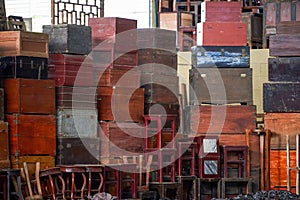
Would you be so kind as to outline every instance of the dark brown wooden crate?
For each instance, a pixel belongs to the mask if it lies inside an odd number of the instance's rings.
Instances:
[[[84,164],[99,164],[100,156],[100,139],[95,137],[96,138],[90,138],[70,137],[58,137],[57,140],[57,148],[56,165],[63,165]]]
[[[100,122],[99,135],[101,139],[101,153],[101,158],[107,158],[117,156],[130,156],[130,153],[142,153],[144,146],[144,128],[143,124],[137,123],[127,123],[121,122],[123,123],[113,122]]]
[[[190,70],[190,85],[194,91],[190,91],[190,100],[191,104],[196,105],[200,105],[201,103],[218,104],[222,104],[239,103],[251,105],[253,101],[252,96],[252,69],[248,68],[199,68]]]
[[[247,41],[248,45],[252,45],[252,43],[262,43],[263,33],[263,15],[261,14],[249,12],[244,12],[246,13],[242,13],[242,21],[246,23],[247,25]]]
[[[300,21],[282,21],[277,24],[277,32],[275,33],[280,34],[299,34],[300,32]],[[300,9],[300,5],[299,3],[299,7]]]
[[[277,81],[296,82],[300,82],[300,57],[279,57],[277,58],[269,58],[268,61],[268,67],[269,81]]]
[[[268,83],[264,83],[263,86],[263,110],[266,112],[300,112],[300,106],[299,102],[300,98],[300,83],[296,82],[279,82],[270,83],[272,82]]]
[[[0,121],[0,152],[0,160],[8,160],[9,158],[9,140],[8,127],[8,123],[6,122]]]
[[[271,35],[269,39],[269,42],[270,56],[300,56],[300,34],[293,34],[295,35],[289,34],[279,34],[275,35]]]
[[[139,122],[143,121],[144,107],[144,89],[140,88],[136,88],[114,87],[97,87],[98,105],[98,112],[99,112],[98,116],[99,120],[109,121],[126,122]]]
[[[96,102],[97,97],[96,93],[97,89],[96,87],[79,87],[63,86],[59,86],[61,87],[56,87],[56,103],[58,107],[66,108],[71,109],[71,108],[82,109],[88,109],[93,110],[97,108],[97,100]]]
[[[22,156],[27,155],[49,155],[54,156],[56,152],[55,147],[56,149],[56,119],[54,115],[32,115],[15,114],[11,115],[6,115],[6,120],[9,124],[10,149],[10,155]]]
[[[0,36],[0,56],[28,56],[37,57],[48,58],[48,35],[44,33],[27,32],[21,31],[1,31]]]
[[[179,100],[178,101],[179,90],[176,84],[171,86],[167,84],[164,84],[154,83],[152,84],[147,84],[143,85],[143,87],[145,90],[145,102],[148,103],[171,104],[178,104]]]
[[[286,149],[286,135],[294,136],[298,134],[299,134],[300,124],[300,113],[266,113],[264,116],[264,123],[265,129],[269,129],[272,133],[271,140],[271,149]],[[296,140],[291,138],[290,143],[290,147],[291,149],[295,149],[296,145]]]
[[[70,24],[61,24],[57,25],[43,25],[43,32],[49,35],[49,53],[57,53],[78,54],[82,54],[86,55],[90,53],[92,49],[91,27],[82,25]]]
[[[162,114],[160,115],[167,114],[172,114],[179,115],[180,107],[180,105],[178,104],[168,104],[158,103],[160,104],[154,103],[145,103],[144,106],[144,111],[145,115],[154,114]]]
[[[4,84],[6,108],[6,113],[16,113],[37,114],[55,114],[55,82],[52,80],[41,80],[27,79],[23,79],[17,78],[19,79],[4,79]],[[37,101],[39,104],[37,107]]]
[[[49,79],[55,80],[56,86],[95,86],[94,73],[94,68],[92,59],[88,56],[82,55],[60,54],[49,54]]]
[[[4,119],[4,106],[5,108],[4,101],[5,103],[4,98],[4,89],[2,88],[0,88],[0,121],[3,121]]]
[[[256,106],[251,106],[229,105],[209,106],[189,106],[190,120],[190,131],[195,134],[200,133],[202,134],[207,133],[214,133],[218,134],[223,133],[244,133],[248,129],[254,129],[256,126],[256,119],[255,115],[256,111]]]

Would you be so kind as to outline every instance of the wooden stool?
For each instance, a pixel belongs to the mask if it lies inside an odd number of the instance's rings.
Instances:
[[[247,163],[248,157],[248,147],[246,146],[223,146],[224,162],[224,178],[232,178],[234,177],[229,177],[228,171],[229,167],[229,165],[237,165],[238,173],[237,178],[247,178],[248,176],[247,168],[248,162]],[[238,155],[237,156],[235,159],[232,159],[229,155],[230,153]]]
[[[45,191],[46,191],[47,198],[58,199],[56,198],[60,197],[64,200],[66,199],[65,194],[65,183],[63,178],[62,177],[62,173],[59,167],[53,167],[55,168],[50,168],[42,170],[40,170],[40,175],[41,182]],[[60,180],[61,184],[61,188],[59,188],[58,184],[58,180]],[[48,186],[50,186],[50,190],[49,191]]]
[[[22,194],[21,187],[21,170],[19,169],[1,169],[0,171],[0,175],[1,177],[5,177],[6,179],[4,183],[4,188],[5,188],[3,192],[3,199],[10,200],[10,196],[13,195],[14,195],[18,196],[19,200],[23,200],[24,199]],[[10,182],[12,177],[16,177],[17,181],[17,185],[16,192],[12,192],[10,188],[11,184],[11,182]]]
[[[100,193],[103,183],[104,179],[102,174],[104,165],[83,165],[81,166],[85,167],[86,171],[88,174],[88,180],[87,197],[88,199],[92,199],[91,193],[93,192]],[[97,188],[95,189],[92,188],[92,174],[99,174],[99,184]]]
[[[83,167],[73,165],[75,166],[60,166],[60,171],[62,172],[66,179],[66,189],[67,187],[66,193],[67,193],[71,194],[66,198],[70,197],[72,199],[83,199],[84,197],[84,192],[86,185],[86,178],[85,173],[86,169]],[[83,182],[80,190],[79,192],[76,188],[76,183],[78,182],[78,178],[76,181],[75,179],[79,176],[77,175],[81,175],[83,180],[82,180]],[[77,193],[80,193],[80,196],[76,196]],[[71,187],[70,184],[70,177],[71,179]]]

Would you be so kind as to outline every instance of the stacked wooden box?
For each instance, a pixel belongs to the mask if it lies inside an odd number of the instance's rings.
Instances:
[[[47,25],[43,26],[43,31],[49,35],[49,78],[55,80],[56,93],[57,145],[56,165],[79,164],[95,164],[99,163],[100,145],[100,140],[98,136],[98,124],[97,120],[98,116],[96,105],[96,99],[95,95],[96,89],[94,78],[94,68],[92,58],[88,55],[91,51],[92,47],[91,32],[91,28],[87,26],[66,24],[64,25]]]
[[[292,150],[291,155],[294,155],[295,151],[295,135],[299,134],[300,114],[299,116],[300,108],[299,104],[300,96],[300,80],[299,78],[300,72],[299,68],[300,64],[300,57],[299,41],[300,36],[299,32],[300,28],[300,21],[292,21],[288,22],[282,22],[278,23],[276,28],[277,32],[276,35],[270,36],[270,55],[276,58],[269,58],[268,64],[269,66],[269,82],[264,84],[263,87],[264,102],[263,106],[265,113],[265,128],[271,130],[272,134],[271,141],[271,158],[275,156],[286,154],[286,138],[288,134],[291,138],[290,149]],[[286,166],[286,162],[281,159],[276,165],[271,162],[270,170],[271,174],[271,188],[287,185]],[[291,186],[295,186],[295,179],[296,172],[291,172]],[[290,157],[291,164],[295,161],[295,157]]]

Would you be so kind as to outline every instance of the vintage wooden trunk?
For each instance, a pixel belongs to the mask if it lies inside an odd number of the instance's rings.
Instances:
[[[38,155],[36,156],[10,156],[11,163],[11,167],[14,169],[23,168],[23,163],[26,162],[27,164],[28,171],[30,176],[33,176],[35,172],[36,168],[36,163],[39,162],[40,162],[40,168],[41,170],[55,167],[55,157],[51,156],[42,156]]]
[[[242,21],[247,24],[247,42],[249,46],[254,47],[252,46],[260,47],[261,47],[263,36],[263,15],[260,13],[245,12],[243,13],[242,14]],[[260,46],[259,45],[260,43]]]
[[[6,115],[6,120],[9,124],[10,149],[10,155],[24,156],[25,155],[48,155],[55,156],[56,140],[56,120],[54,115],[32,115],[15,114],[11,115]]]
[[[48,35],[43,33],[28,32],[18,31],[1,31],[0,34],[0,56],[28,56],[37,57],[48,58]]]
[[[91,52],[92,48],[91,27],[82,25],[68,24],[61,24],[57,25],[44,25],[43,28],[43,32],[49,35],[49,53],[56,53],[63,54],[61,53],[78,54],[88,54]]]
[[[220,67],[229,68],[233,67],[240,68],[248,68],[250,65],[250,48],[247,46],[224,46],[220,47],[216,46],[199,46],[195,47],[192,47],[192,66],[197,68],[205,67],[203,68],[211,67],[215,67],[222,68]]]
[[[126,121],[131,122],[139,122],[143,121],[144,107],[144,89],[140,88],[113,87],[97,87],[98,106],[98,120],[124,122]]]
[[[292,139],[290,139],[290,147],[291,149],[295,149],[296,145],[295,135],[299,134],[300,126],[300,113],[266,113],[264,117],[264,121],[265,129],[269,129],[272,133],[271,140],[271,149],[286,149],[286,135],[289,135],[295,137]]]
[[[0,121],[0,160],[9,160],[9,138],[8,127],[8,123],[6,122]]]
[[[18,78],[16,79],[6,79],[3,81],[4,85],[6,104],[6,113],[11,113],[42,114],[55,114],[55,82],[52,80],[44,80],[24,79]],[[40,104],[37,107],[37,102]]]
[[[256,106],[234,105],[226,105],[210,106],[204,105],[206,106],[190,106],[188,109],[190,120],[189,119],[190,129],[191,133],[197,134],[198,133],[204,134],[205,133],[210,133],[210,134],[214,133],[218,134],[219,133],[228,133],[232,134],[237,133],[245,133],[246,129],[254,129],[256,126]]]
[[[199,105],[203,103],[214,104],[223,104],[238,103],[243,104],[252,105],[253,100],[252,95],[252,68],[221,68],[217,69],[211,68],[199,68],[197,69],[190,69],[190,86],[193,90],[192,92],[190,89],[190,103],[193,105]]]
[[[143,73],[141,77],[141,84],[142,86],[145,90],[145,102],[148,103],[158,103],[169,104],[178,103],[179,87],[179,80],[178,76],[161,74],[147,73]]]
[[[95,138],[97,137],[91,138],[69,137],[58,137],[57,140],[57,148],[56,165],[63,165],[84,164],[99,164],[100,156],[100,138]]]
[[[143,124],[137,123],[127,123],[121,122],[123,123],[113,122],[100,122],[99,135],[101,139],[101,158],[107,158],[115,156],[128,156],[132,153],[142,153],[144,145],[144,129]]]
[[[176,72],[177,68],[177,54],[178,53],[169,51],[158,49],[142,49],[138,51],[138,53],[139,65],[142,70],[142,72],[146,72],[149,70],[153,70],[153,67],[146,65],[148,66],[143,67],[144,64],[154,64],[152,65],[158,64],[163,66],[158,68],[163,69],[165,68],[170,70],[166,70],[168,71],[174,71],[168,68],[170,68],[174,69]],[[171,72],[164,72],[168,74]],[[163,71],[165,70],[160,70]]]
[[[268,63],[269,77],[269,81],[274,81],[274,82],[278,81],[291,82],[300,82],[300,57],[279,57],[277,58],[269,58]]]
[[[140,81],[141,73],[139,69],[137,68],[128,68],[117,67],[113,68],[96,68],[96,79],[98,82],[98,86],[114,86],[135,88],[139,88],[140,86]]]
[[[273,56],[300,56],[300,34],[279,34],[275,35],[271,35],[269,39],[269,43],[270,55]]]
[[[137,29],[137,45],[139,50],[151,48],[156,49],[160,49],[162,50],[175,52],[176,50],[176,31],[169,30],[156,28],[157,29],[148,28],[150,29],[144,28],[140,28],[142,29]]]
[[[300,19],[297,21],[283,21],[278,23],[277,25],[277,29],[276,33],[279,34],[299,34],[300,32]],[[299,3],[299,7],[300,9],[300,5]]]
[[[73,109],[66,109],[62,108],[57,110],[56,119],[57,117],[57,136],[62,137],[90,137],[92,138],[97,136],[98,134],[98,115],[97,110],[93,110]]]
[[[114,47],[121,51],[125,51],[128,49],[136,49],[137,31],[136,32],[137,26],[137,20],[121,18],[117,17],[103,17],[99,18],[89,18],[88,23],[91,28],[92,32],[92,39],[93,49],[101,49],[105,48]]]
[[[202,46],[246,46],[247,42],[247,24],[243,22],[201,22],[197,24],[197,45]]]
[[[93,110],[97,108],[97,103],[96,99],[97,99],[96,93],[97,89],[96,87],[79,87],[63,86],[59,86],[61,87],[56,87],[56,106],[69,109],[73,108],[80,109],[88,109]]]
[[[55,85],[58,86],[94,86],[95,82],[94,77],[94,68],[92,58],[88,56],[82,55],[60,54],[49,54],[49,79],[55,80]]]
[[[241,2],[235,1],[237,2],[231,1],[233,2],[221,1],[205,1],[201,3],[201,22],[215,22],[219,21],[228,22],[237,22],[241,21]]]
[[[5,108],[3,107],[5,107],[4,94],[4,89],[2,88],[0,88],[0,120],[3,121],[4,119],[4,112]]]
[[[291,82],[282,82],[278,83],[278,82],[273,83],[269,82],[271,83],[264,83],[263,88],[263,103],[264,103],[263,107],[265,112],[300,112],[300,106],[299,102],[300,98],[300,83],[298,82],[293,83]]]
[[[192,13],[186,12],[162,12],[160,13],[159,14],[159,27],[162,29],[172,30],[175,31],[179,31],[179,27],[189,26],[193,26],[193,17]]]
[[[0,77],[3,78],[19,78],[38,79],[47,79],[48,77],[48,59],[46,58],[33,57],[23,56],[6,56],[4,57],[0,57],[0,73],[1,73]]]

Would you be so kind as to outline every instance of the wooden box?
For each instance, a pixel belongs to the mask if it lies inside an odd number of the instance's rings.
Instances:
[[[88,24],[91,28],[92,32],[92,39],[93,49],[101,49],[109,47],[114,47],[121,51],[125,51],[128,49],[136,50],[137,30],[137,20],[121,18],[117,17],[103,17],[99,18],[88,18]]]
[[[40,168],[41,170],[55,167],[55,157],[51,156],[42,156],[38,155],[36,156],[10,156],[11,163],[11,167],[14,169],[24,168],[23,167],[23,163],[26,162],[27,164],[27,166],[30,177],[33,176],[36,170],[36,163],[39,162],[40,162]]]
[[[0,169],[6,169],[11,168],[11,165],[10,160],[0,160]]]
[[[152,114],[157,115],[161,115],[168,114],[166,115],[172,114],[170,115],[175,115],[179,116],[180,109],[180,105],[175,103],[174,104],[164,103],[158,103],[160,104],[152,103],[145,103],[144,106],[144,114],[146,115],[150,115]]]
[[[278,82],[270,83],[272,82],[268,83],[264,83],[263,86],[263,104],[264,102],[263,108],[265,112],[300,112],[300,103],[299,105],[300,97],[300,83],[298,82],[292,83],[294,82]]]
[[[246,46],[247,42],[247,24],[243,22],[201,22],[197,24],[197,45],[202,46]]]
[[[270,56],[300,56],[300,34],[278,34],[276,35],[271,35],[269,39],[269,42]]]
[[[10,155],[24,156],[25,155],[48,155],[55,156],[56,150],[55,152],[56,144],[56,120],[54,115],[32,115],[15,114],[11,115],[6,115],[6,120],[9,124],[10,149]]]
[[[224,1],[205,1],[201,3],[201,22],[214,22],[221,21],[226,22],[237,22],[241,21],[241,2],[235,1],[230,2]]]
[[[9,158],[9,138],[8,127],[8,123],[6,122],[0,121],[0,160],[8,160]]]
[[[247,42],[249,46],[257,46],[259,47],[257,43],[262,44],[263,32],[263,15],[259,13],[245,12],[243,13],[242,14],[242,22],[246,23],[247,25]]]
[[[0,34],[0,56],[28,56],[37,57],[48,58],[48,35],[43,33],[28,32],[18,31],[1,31]]]
[[[2,88],[0,88],[0,121],[3,121],[4,119],[4,112],[5,108],[4,110],[5,105],[4,96],[4,89]]]
[[[48,59],[46,58],[33,57],[23,56],[7,56],[5,57],[1,57],[0,60],[0,73],[1,73],[0,77],[3,78],[19,78],[38,79],[47,79],[48,77]]]
[[[250,48],[247,46],[219,46],[221,47],[215,46],[197,46],[193,47],[192,48],[192,66],[195,68],[203,68],[214,67],[223,68],[221,67],[228,68],[249,68],[250,64]]]
[[[97,89],[96,87],[81,87],[63,86],[59,86],[61,87],[56,87],[56,105],[59,107],[70,109],[74,108],[77,109],[86,109],[93,110],[97,108],[97,103],[96,99],[97,99],[96,93]]]
[[[159,27],[162,29],[172,30],[175,31],[179,31],[179,27],[189,26],[193,26],[193,16],[191,13],[187,12],[162,12],[160,13],[159,14]]]
[[[269,129],[272,133],[271,140],[271,149],[286,149],[286,135],[289,135],[295,137],[295,135],[299,134],[300,126],[300,113],[266,113],[264,117],[264,123],[265,129]],[[296,140],[294,139],[290,139],[290,147],[291,149],[295,149],[296,145]]]
[[[74,54],[88,54],[91,52],[92,48],[91,27],[82,25],[68,24],[60,24],[58,25],[43,25],[43,32],[49,35],[49,53],[56,53],[63,54],[61,53]]]
[[[68,137],[58,137],[57,140],[57,148],[56,165],[64,165],[85,164],[99,164],[100,156],[100,138],[95,138],[97,137],[92,138]]]
[[[176,31],[169,30],[165,29],[155,28],[156,29],[150,28],[140,28],[142,29],[137,29],[137,45],[139,50],[151,48],[155,49],[159,49],[167,51],[176,52]]]
[[[97,87],[98,106],[98,117],[99,121],[102,120],[106,121],[129,122],[140,122],[143,120],[144,108],[144,89],[140,88],[136,88],[114,87]]]
[[[92,59],[88,56],[82,55],[60,54],[49,54],[49,79],[55,80],[55,85],[58,86],[94,86],[95,83],[94,78],[94,68]]]
[[[144,68],[144,64],[151,64],[153,65],[158,64],[163,66],[158,68],[163,68],[161,71],[164,72],[164,68],[169,69],[169,70],[166,71],[174,71],[171,69],[177,70],[177,54],[178,53],[169,51],[158,49],[140,49],[138,52],[138,56],[139,62],[138,62],[142,72],[147,72],[149,69],[151,73],[151,66],[147,65]],[[171,72],[165,72],[165,73],[169,74]]]
[[[279,57],[277,58],[269,58],[268,63],[269,77],[269,81],[275,81],[296,82],[300,82],[300,57]]]
[[[299,21],[283,21],[278,23],[277,25],[277,29],[276,33],[279,34],[299,34],[300,32],[300,19],[299,17]],[[300,3],[299,5],[299,10],[300,8]]]
[[[55,82],[52,80],[44,80],[24,79],[18,78],[16,79],[6,79],[3,81],[4,85],[6,104],[6,113],[11,113],[42,114],[55,114]]]
[[[128,156],[132,153],[142,153],[144,146],[144,128],[143,124],[137,123],[132,123],[104,122],[100,122],[99,135],[101,139],[101,158],[107,158],[117,156]]]
[[[56,113],[57,121],[57,136],[62,137],[90,137],[92,138],[97,136],[98,134],[98,115],[97,110],[79,109],[66,109],[62,108],[57,110],[57,115]]]
[[[193,105],[201,105],[202,103],[215,104],[223,104],[238,103],[243,104],[252,105],[253,100],[252,95],[252,68],[233,68],[235,69],[227,68],[199,68],[197,69],[190,69],[190,86],[193,90],[192,92],[190,89],[190,103]]]
[[[255,106],[225,105],[214,106],[210,106],[204,105],[206,106],[190,106],[188,110],[189,110],[189,114],[190,120],[189,119],[190,129],[191,133],[197,134],[198,133],[204,134],[205,133],[213,134],[224,133],[228,133],[232,134],[237,133],[244,133],[248,129],[255,129],[256,125],[256,110]]]

